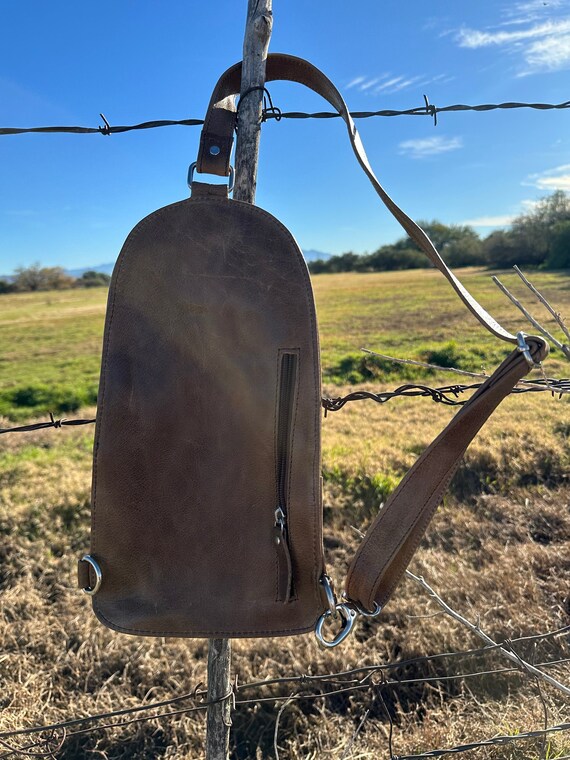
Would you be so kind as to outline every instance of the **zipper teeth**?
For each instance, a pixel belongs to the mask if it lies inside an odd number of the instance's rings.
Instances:
[[[289,457],[290,437],[297,366],[297,354],[283,353],[281,363],[279,398],[278,425],[277,454],[278,461],[277,484],[278,509],[283,515],[279,515],[284,523],[286,519],[286,491]]]

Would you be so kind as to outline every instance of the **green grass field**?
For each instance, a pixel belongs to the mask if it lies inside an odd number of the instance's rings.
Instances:
[[[90,484],[93,426],[0,436],[0,730],[9,730],[178,696],[205,680],[206,642],[121,636],[102,627],[92,615],[88,599],[75,591],[75,562],[88,549]],[[472,445],[410,568],[423,575],[453,606],[498,640],[551,630],[570,624],[570,403],[543,393],[508,398]],[[314,278],[320,328],[325,392],[336,396],[356,387],[392,388],[410,376],[433,384],[454,382],[456,376],[363,362],[360,346],[407,358],[430,358],[472,369],[492,369],[509,349],[488,335],[466,311],[438,272],[418,270],[398,273],[323,275]],[[69,417],[92,416],[95,407],[106,296],[106,289],[0,296],[0,428],[16,420],[44,419],[49,411]],[[353,526],[364,529],[399,478],[456,411],[430,401],[397,399],[381,406],[365,400],[328,415],[323,422],[323,473],[325,477],[325,551],[331,574],[339,585],[358,542]],[[392,671],[392,679],[436,678],[440,680],[383,687],[386,709],[394,723],[394,753],[413,753],[501,734],[542,728],[545,705],[550,725],[570,720],[567,698],[544,686],[539,699],[535,681],[514,672],[479,677],[462,674],[506,666],[497,652],[480,659],[436,661]],[[480,646],[480,641],[436,609],[425,593],[410,581],[403,582],[380,619],[361,623],[355,636],[343,648],[323,653],[310,635],[288,639],[244,640],[233,643],[233,668],[242,682],[309,672],[318,673]],[[296,760],[324,757],[373,760],[386,754],[389,722],[373,690],[289,703],[281,718],[281,757]],[[188,758],[203,757],[204,716],[201,712],[70,735],[55,756],[58,760]],[[233,717],[232,760],[273,758],[273,732],[280,704],[269,701],[239,705]],[[552,734],[543,748],[539,740],[483,750],[468,756],[496,760],[550,760],[570,754],[569,733]],[[487,272],[462,271],[462,278],[484,305],[512,331],[524,327],[518,314],[490,282]],[[562,274],[539,274],[533,279],[563,314],[570,315],[570,280]],[[564,636],[521,648],[522,655],[540,662],[570,657]],[[545,365],[549,376],[568,376],[567,366],[555,352]],[[569,683],[570,671],[565,662],[549,666],[549,674]],[[347,746],[368,709],[367,718],[351,749]],[[513,275],[504,275],[520,296],[523,292]]]
[[[372,379],[389,380],[424,378],[432,373],[368,357],[360,351],[362,347],[405,358],[415,358],[471,370],[492,369],[508,351],[508,347],[486,332],[468,312],[439,273],[430,269],[394,273],[323,275],[314,277],[322,350],[323,379],[325,384],[357,383]],[[101,347],[107,291],[103,287],[42,293],[5,295],[0,297],[0,414],[13,419],[23,419],[32,413],[69,412],[96,402]],[[493,284],[487,271],[462,270],[462,278],[474,294],[497,319],[513,331],[526,327],[521,316]],[[565,275],[547,273],[533,277],[537,285],[559,310],[570,314],[570,283]],[[564,364],[554,353],[549,361],[549,372],[555,375],[563,370]],[[513,283],[516,290],[522,292],[515,276],[507,272],[505,279]],[[539,307],[544,324],[554,321]]]

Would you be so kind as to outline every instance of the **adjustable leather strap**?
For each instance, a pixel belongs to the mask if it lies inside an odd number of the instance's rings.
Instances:
[[[529,371],[529,363],[518,347],[481,387],[417,461],[398,486],[369,529],[350,566],[346,584],[346,597],[362,609],[372,611],[377,603],[382,606],[387,602],[405,570],[470,442],[500,402]],[[436,267],[444,274],[467,307],[492,334],[510,343],[517,343],[517,338],[502,327],[472,296],[449,269],[424,231],[396,205],[380,184],[370,166],[357,130],[340,93],[323,73],[303,59],[281,54],[272,54],[267,57],[266,82],[281,79],[301,83],[324,97],[339,113],[346,124],[351,145],[358,161],[380,198],[408,234]],[[222,75],[213,93],[201,137],[198,164],[198,171],[227,176],[236,120],[234,97],[240,89],[241,64],[236,64]],[[526,341],[534,362],[541,362],[548,353],[548,346],[542,338],[528,337]]]
[[[373,610],[375,603],[385,606],[419,544],[436,509],[469,444],[497,406],[529,371],[529,364],[519,349],[515,349],[503,362],[419,458],[384,505],[368,530],[350,566],[346,582],[346,597],[366,610]],[[526,341],[532,358],[537,364],[548,355],[548,345],[542,338],[526,336]]]
[[[297,82],[306,86],[322,96],[336,109],[346,124],[351,145],[358,161],[380,198],[407,233],[427,256],[434,266],[444,274],[467,307],[492,334],[507,342],[516,343],[516,337],[502,327],[476,300],[449,269],[425,232],[397,206],[378,181],[370,165],[357,130],[342,96],[329,79],[318,69],[303,59],[283,54],[271,54],[267,56],[266,81],[285,80]],[[226,71],[219,80],[212,95],[201,136],[197,165],[198,171],[225,176],[229,174],[230,156],[237,117],[234,96],[240,91],[241,73],[241,62]]]

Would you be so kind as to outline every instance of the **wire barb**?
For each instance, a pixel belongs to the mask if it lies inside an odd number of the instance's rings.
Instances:
[[[434,127],[437,126],[437,117],[438,109],[434,105],[429,102],[428,96],[424,94],[423,96],[425,103],[426,114],[433,117],[434,123]]]
[[[104,135],[111,135],[112,133],[112,128],[108,121],[102,112],[101,114],[100,112],[100,117],[102,118],[104,122],[104,126],[103,127],[99,126],[99,131]]]

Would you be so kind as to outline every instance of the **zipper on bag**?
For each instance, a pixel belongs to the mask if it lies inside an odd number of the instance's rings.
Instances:
[[[292,592],[292,566],[288,535],[287,517],[288,519],[287,502],[288,479],[291,456],[291,436],[298,369],[298,355],[294,353],[283,353],[281,357],[279,383],[276,454],[277,458],[277,505],[274,512],[273,540],[277,555],[277,600],[285,603],[290,600]]]

